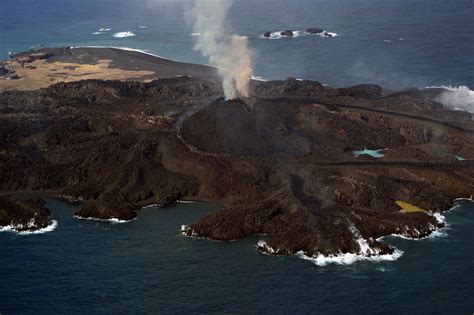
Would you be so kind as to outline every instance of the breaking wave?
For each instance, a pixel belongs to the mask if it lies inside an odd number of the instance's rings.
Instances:
[[[340,36],[338,34],[334,32],[330,32],[324,31],[325,32],[314,34],[315,35],[325,38],[336,37]],[[313,34],[309,34],[312,35],[313,35]]]
[[[263,82],[270,81],[262,76],[254,75],[252,76],[252,80],[261,81]]]
[[[135,218],[131,220],[121,220],[116,218],[106,219],[101,219],[90,217],[83,217],[75,215],[73,217],[76,219],[82,220],[86,220],[102,222],[116,224],[120,224],[129,223],[136,220],[136,218]]]
[[[265,36],[265,34],[261,34],[260,38],[267,39],[274,39],[291,38],[295,38],[307,36],[317,36],[321,37],[326,38],[336,37],[340,35],[334,32],[323,31],[319,33],[309,33],[305,31],[293,31],[293,36],[288,36],[282,35],[282,32],[284,32],[284,30],[279,30],[281,31],[275,31],[270,33],[270,36]]]
[[[319,266],[325,266],[329,264],[346,265],[352,264],[358,261],[380,262],[383,261],[395,261],[403,255],[403,251],[396,248],[392,254],[379,254],[377,250],[370,247],[365,239],[360,237],[356,240],[360,248],[359,254],[351,253],[341,253],[333,255],[327,255],[319,254],[312,256],[308,256],[302,251],[297,252],[296,256],[302,259],[310,261]],[[273,255],[278,254],[278,250],[271,247],[263,240],[257,243],[257,248],[264,249],[263,253]]]
[[[431,86],[426,89],[444,89],[445,91],[440,94],[435,100],[439,102],[451,109],[465,111],[472,113],[474,113],[474,91],[470,89],[466,86],[460,86],[456,87],[450,86]]]
[[[113,37],[118,38],[123,38],[136,36],[136,34],[135,33],[128,31],[124,31],[126,32],[119,32],[114,34]]]
[[[403,255],[403,251],[396,248],[392,254],[387,254],[367,256],[358,254],[346,253],[342,253],[335,255],[330,255],[326,256],[321,254],[311,257],[307,256],[302,252],[297,252],[297,257],[302,258],[300,259],[308,260],[319,266],[324,266],[330,264],[347,265],[352,264],[358,261],[380,262],[383,261],[394,261],[398,259]]]
[[[27,231],[22,231],[20,230],[24,227],[21,225],[19,226],[11,225],[0,227],[0,232],[11,232],[15,233],[19,235],[30,235],[43,234],[49,232],[51,232],[55,230],[58,224],[56,220],[52,220],[50,225],[47,226],[43,228],[37,230]],[[33,220],[33,225],[34,223],[34,218]]]
[[[442,224],[444,227],[439,227],[429,224],[430,234],[426,236],[422,237],[417,237],[409,236],[409,228],[405,227],[404,233],[400,234],[393,234],[386,236],[381,237],[376,240],[380,241],[387,237],[394,237],[413,241],[417,241],[429,239],[433,239],[443,237],[447,237],[448,235],[447,230],[451,229],[448,224],[445,216],[438,212],[429,211],[427,214],[435,218],[438,224]],[[421,233],[415,229],[411,231],[418,235],[421,235]],[[448,211],[454,211],[457,206],[455,206]]]
[[[292,38],[297,38],[301,36],[303,36],[303,32],[299,31],[293,31],[293,36],[288,36],[282,35],[282,32],[284,32],[284,30],[279,30],[281,31],[277,31],[271,32],[269,37],[265,37],[265,34],[263,34],[259,37],[266,39],[273,39]]]

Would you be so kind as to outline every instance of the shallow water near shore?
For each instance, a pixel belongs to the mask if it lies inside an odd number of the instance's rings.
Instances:
[[[140,211],[138,219],[126,224],[116,224],[77,220],[72,217],[75,206],[56,200],[49,200],[48,205],[58,223],[56,230],[45,234],[24,236],[11,233],[0,233],[0,312],[5,314],[30,312],[49,313],[122,313],[128,310],[138,313],[157,311],[168,312],[208,312],[212,313],[233,312],[284,312],[288,313],[333,312],[399,313],[404,312],[451,313],[471,313],[473,308],[474,276],[472,272],[474,261],[472,246],[474,239],[474,204],[466,201],[455,211],[447,215],[449,226],[444,236],[420,241],[412,241],[389,237],[388,241],[405,252],[402,257],[392,262],[357,262],[351,265],[329,265],[322,267],[296,257],[272,257],[259,254],[254,247],[261,236],[230,243],[191,239],[180,235],[180,225],[191,223],[217,208],[207,204],[179,204],[164,208],[151,207]]]

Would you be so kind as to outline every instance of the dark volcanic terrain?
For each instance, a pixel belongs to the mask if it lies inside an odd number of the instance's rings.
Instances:
[[[430,211],[441,212],[452,208],[454,198],[469,197],[474,191],[474,124],[472,114],[447,110],[433,100],[438,92],[410,91],[387,95],[379,86],[363,85],[340,89],[325,87],[317,82],[289,79],[284,81],[252,82],[250,98],[226,101],[222,97],[221,84],[208,68],[192,68],[193,76],[176,76],[186,74],[185,67],[176,74],[166,67],[166,75],[160,75],[158,60],[153,71],[162,79],[152,80],[147,73],[145,82],[88,80],[57,84],[31,91],[7,91],[0,94],[0,173],[2,194],[14,196],[18,191],[55,191],[59,194],[85,200],[85,205],[75,214],[81,217],[130,220],[142,206],[152,204],[166,205],[181,199],[212,201],[222,205],[222,210],[184,228],[186,235],[227,241],[266,233],[266,242],[260,244],[258,249],[273,254],[291,255],[301,251],[307,255],[349,253],[368,255],[392,253],[393,248],[376,240],[381,236],[399,234],[411,237],[423,237],[444,224],[428,211],[402,211],[395,201],[402,201]],[[31,212],[20,206],[14,212],[8,199],[0,202],[0,225],[7,225],[16,217],[31,218]],[[353,150],[386,149],[384,157],[354,156]],[[49,219],[49,213],[38,212],[37,216]],[[83,53],[93,54],[93,49]]]

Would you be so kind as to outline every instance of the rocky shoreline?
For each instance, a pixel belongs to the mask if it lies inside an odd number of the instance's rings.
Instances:
[[[436,91],[410,91],[390,93],[375,85],[361,85],[345,88],[331,88],[314,81],[289,79],[282,81],[253,81],[249,98],[224,101],[220,82],[203,67],[201,77],[196,67],[190,69],[194,75],[187,75],[185,64],[173,73],[171,65],[165,65],[167,78],[119,81],[89,80],[56,83],[44,88],[27,91],[9,90],[0,95],[0,189],[7,192],[49,190],[84,201],[84,205],[75,215],[81,218],[127,221],[136,219],[138,209],[149,204],[167,205],[182,199],[209,200],[221,204],[223,209],[187,226],[183,231],[185,235],[223,241],[237,240],[253,235],[266,234],[266,240],[257,247],[262,252],[274,255],[299,255],[303,257],[371,257],[397,254],[397,250],[379,239],[384,236],[398,234],[420,238],[445,225],[429,212],[441,213],[451,208],[455,198],[471,196],[474,190],[474,124],[472,114],[445,109],[436,99]],[[26,218],[20,224],[33,217],[27,207],[12,206],[6,200],[7,219],[0,220],[0,226],[10,225],[13,214]],[[148,57],[139,70],[159,72],[163,59]],[[383,157],[354,156],[353,151],[388,148]],[[121,62],[131,55],[114,51],[109,67],[121,67]],[[419,212],[402,213],[397,201],[416,206]],[[81,50],[82,62],[97,52],[91,48]],[[60,49],[55,51],[50,63],[63,62]],[[42,227],[52,221],[44,211]],[[69,63],[78,62],[64,49]]]
[[[41,199],[31,199],[24,201],[14,201],[9,198],[0,197],[0,231],[7,231],[16,232],[22,234],[26,234],[44,231],[54,229],[57,221],[52,220],[50,210],[45,207],[45,202]]]

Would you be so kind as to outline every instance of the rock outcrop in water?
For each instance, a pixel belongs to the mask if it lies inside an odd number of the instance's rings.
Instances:
[[[306,28],[306,33],[312,34],[316,34],[323,33],[324,31],[323,29],[319,28],[308,28],[307,30]]]
[[[338,89],[324,86],[317,82],[291,79],[283,81],[252,82],[250,98],[224,101],[220,81],[211,77],[179,77],[148,82],[128,82],[91,80],[56,84],[41,90],[20,92],[14,91],[0,93],[0,183],[2,191],[51,190],[88,201],[76,214],[86,218],[131,220],[141,206],[151,204],[165,205],[183,199],[213,201],[222,205],[223,209],[185,227],[184,234],[226,241],[240,239],[251,235],[266,234],[268,239],[258,247],[267,253],[288,255],[301,252],[308,256],[344,253],[390,254],[394,248],[376,240],[381,236],[396,234],[422,238],[444,224],[428,212],[401,213],[396,201],[403,201],[438,213],[452,207],[454,198],[470,196],[474,190],[474,125],[471,114],[445,110],[441,105],[411,92],[386,95],[379,86],[363,85]],[[382,159],[363,156],[355,157],[351,151],[366,149],[388,149]],[[454,155],[464,156],[466,160],[458,161]]]
[[[293,31],[291,30],[287,30],[280,32],[281,37],[282,36],[289,37],[293,37],[294,35]]]
[[[46,228],[52,224],[51,213],[44,205],[46,204],[40,199],[32,199],[24,201],[13,201],[8,198],[0,198],[0,229],[7,227],[10,230],[18,232],[26,232],[35,231]]]

